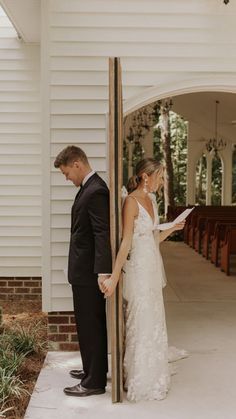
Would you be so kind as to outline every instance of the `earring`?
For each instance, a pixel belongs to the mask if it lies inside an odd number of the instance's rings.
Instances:
[[[144,184],[143,191],[146,193],[148,193],[147,187],[148,183],[148,181],[146,177],[144,180]]]

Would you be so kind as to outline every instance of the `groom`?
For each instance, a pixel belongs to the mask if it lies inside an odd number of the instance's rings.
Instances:
[[[83,370],[70,370],[70,376],[82,380],[79,384],[64,389],[65,394],[80,397],[105,393],[108,367],[107,354],[107,341],[105,299],[98,286],[109,276],[112,268],[109,223],[109,191],[106,184],[98,174],[93,171],[83,150],[75,146],[68,146],[58,154],[53,165],[60,169],[63,175],[76,186],[80,188],[75,198],[71,214],[71,231],[68,266],[68,279],[72,287],[73,299],[78,338],[83,366]]]

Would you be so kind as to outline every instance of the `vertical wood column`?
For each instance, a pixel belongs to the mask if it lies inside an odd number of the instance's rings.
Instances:
[[[123,123],[122,100],[121,69],[119,58],[110,58],[109,61],[109,148],[110,180],[110,208],[111,230],[111,239],[113,258],[113,265],[120,245],[122,224],[121,215],[121,194],[123,167],[123,161],[122,157],[123,147]],[[120,279],[115,292],[111,299],[110,305],[111,321],[111,343],[112,365],[112,402],[121,402],[123,398],[123,324],[122,301],[122,277]]]

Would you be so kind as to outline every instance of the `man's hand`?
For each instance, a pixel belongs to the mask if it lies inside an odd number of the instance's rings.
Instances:
[[[115,290],[117,283],[112,276],[111,277],[105,280],[102,284],[102,291],[105,295],[105,299],[107,297],[111,297]]]
[[[111,275],[106,275],[102,274],[104,275],[98,275],[98,284],[100,291],[104,293],[103,288],[102,286],[105,280],[111,277],[109,276]]]

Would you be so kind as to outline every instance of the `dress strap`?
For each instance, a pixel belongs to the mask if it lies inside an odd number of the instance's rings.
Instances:
[[[134,196],[128,195],[126,198],[126,199],[130,197],[131,198],[137,203],[137,208],[138,212],[137,217],[138,217],[140,210],[140,205],[142,207],[138,200]]]
[[[127,196],[133,199],[137,202],[137,204],[141,205],[136,197],[132,196],[133,195],[129,195]]]

